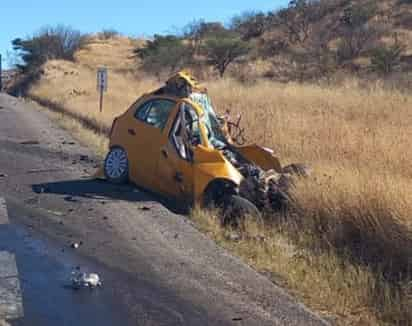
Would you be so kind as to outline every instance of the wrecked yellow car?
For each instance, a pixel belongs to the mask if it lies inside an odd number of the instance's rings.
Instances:
[[[189,74],[183,71],[170,78],[163,87],[138,99],[125,113],[115,119],[111,129],[109,151],[104,163],[104,175],[110,181],[118,184],[130,181],[142,187],[182,202],[190,204],[213,205],[227,209],[245,211],[252,213],[269,206],[274,208],[280,206],[287,196],[288,174],[300,170],[296,165],[283,169],[271,150],[256,145],[240,146],[234,145],[223,131],[222,121],[216,114],[206,90]]]

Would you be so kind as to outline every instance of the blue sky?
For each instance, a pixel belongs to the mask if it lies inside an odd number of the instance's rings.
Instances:
[[[135,36],[150,35],[157,33],[167,33],[183,26],[189,22],[200,18],[210,21],[220,21],[227,22],[231,17],[244,11],[253,10],[269,11],[286,5],[289,0],[199,0],[195,1],[183,0],[171,0],[167,1],[161,0],[74,0],[0,0],[0,51],[3,55],[3,65],[7,67],[6,53],[11,50],[11,40],[18,37],[23,38],[32,34],[45,25],[65,24],[85,32],[96,32],[106,28],[113,28],[127,35]]]

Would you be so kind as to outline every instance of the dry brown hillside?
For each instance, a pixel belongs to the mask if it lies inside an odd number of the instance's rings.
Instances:
[[[380,77],[380,70],[371,65],[375,49],[382,47],[390,47],[397,43],[402,49],[391,77],[406,80],[405,73],[412,70],[412,3],[408,1],[398,0],[377,1],[373,0],[323,0],[310,2],[313,6],[285,10],[283,16],[275,15],[263,35],[256,39],[252,39],[263,54],[267,54],[266,62],[272,64],[264,71],[263,76],[285,81],[292,80],[315,80],[324,77],[339,77],[343,73],[355,73],[360,77]],[[348,44],[349,49],[345,49],[345,40]]]

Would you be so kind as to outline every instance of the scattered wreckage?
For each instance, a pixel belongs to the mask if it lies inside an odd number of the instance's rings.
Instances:
[[[309,173],[307,167],[296,164],[282,167],[272,150],[256,145],[244,145],[243,130],[239,127],[240,119],[236,122],[231,122],[227,117],[218,117],[206,90],[187,71],[181,71],[168,80],[164,87],[141,97],[122,115],[114,119],[110,134],[110,144],[101,175],[111,182],[118,184],[130,181],[145,188],[191,205],[199,203],[203,206],[212,205],[223,208],[224,216],[231,216],[256,213],[269,209],[279,209],[287,203],[289,190],[295,176],[305,176]]]
[[[72,288],[76,290],[83,288],[86,288],[93,289],[97,287],[101,287],[102,286],[102,282],[98,274],[94,273],[87,273],[81,272],[78,270],[76,270],[72,272],[71,279],[70,278]]]

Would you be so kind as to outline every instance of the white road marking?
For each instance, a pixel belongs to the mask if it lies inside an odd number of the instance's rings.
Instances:
[[[7,251],[0,251],[0,322],[4,320],[20,318],[24,316],[22,294],[18,274],[15,256]],[[2,224],[8,224],[9,221],[6,204],[4,199],[0,197],[0,228]]]
[[[7,210],[6,203],[4,199],[5,198],[0,197],[0,225],[3,224],[8,224],[9,222],[9,220]]]
[[[12,319],[19,318],[23,316],[23,312],[22,295],[19,281],[18,277],[18,273],[17,269],[16,262],[14,255],[7,252],[0,252],[0,319]]]

